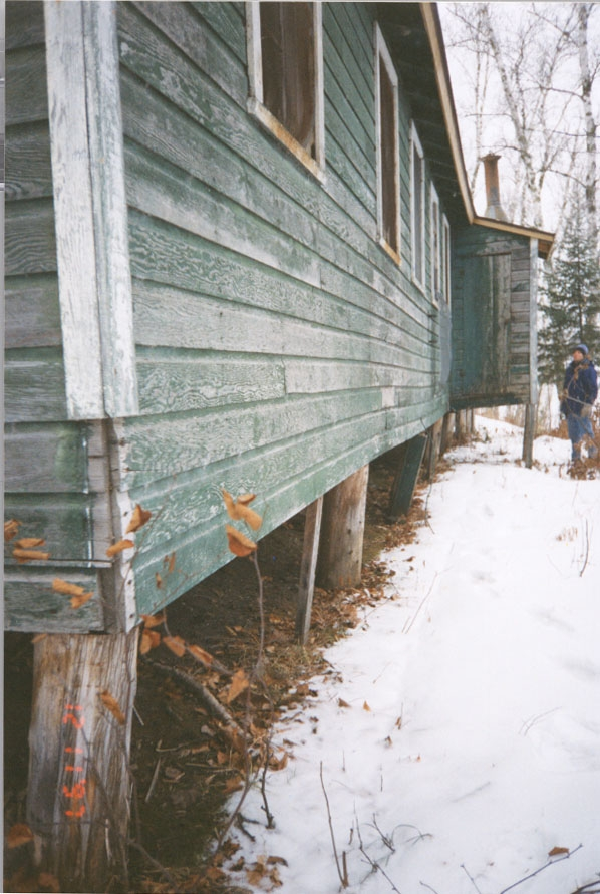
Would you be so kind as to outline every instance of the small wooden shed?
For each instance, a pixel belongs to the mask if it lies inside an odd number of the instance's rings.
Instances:
[[[431,3],[14,2],[6,2],[6,202],[5,509],[23,537],[44,540],[48,557],[23,563],[9,551],[5,575],[5,628],[51,634],[36,646],[39,686],[53,687],[64,705],[84,704],[91,639],[107,651],[93,679],[128,668],[119,696],[129,719],[134,682],[136,624],[229,561],[221,491],[255,492],[265,534],[356,475],[382,453],[420,436],[452,409],[536,400],[536,263],[550,251],[552,235],[476,216],[468,188],[438,15]],[[33,736],[31,820],[47,844],[66,811],[48,779],[61,772],[59,735],[53,758],[39,758]],[[109,557],[107,549],[125,536],[136,504],[153,515],[131,549]],[[78,607],[54,583],[58,578],[92,595]],[[97,705],[86,714],[96,737],[107,736]],[[83,859],[69,883],[79,884],[86,873]],[[44,734],[40,700],[33,726]],[[54,661],[62,668],[60,681],[47,671]],[[103,850],[107,866],[118,852]]]

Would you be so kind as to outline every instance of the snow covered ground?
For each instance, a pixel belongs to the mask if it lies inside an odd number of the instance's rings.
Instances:
[[[432,486],[426,498],[430,524],[422,526],[417,542],[382,554],[394,572],[384,601],[365,611],[361,624],[326,653],[330,671],[310,681],[315,694],[301,714],[292,713],[277,724],[275,743],[284,743],[292,755],[285,769],[267,777],[268,802],[277,827],[267,831],[259,789],[251,791],[242,814],[259,822],[246,826],[256,841],[236,832],[247,865],[270,855],[286,861],[275,862],[285,893],[335,894],[341,887],[332,846],[331,824],[341,872],[344,858],[350,892],[418,894],[501,894],[532,873],[533,877],[516,887],[520,894],[568,894],[600,878],[600,481],[573,481],[565,475],[571,444],[552,438],[537,438],[533,455],[543,468],[521,469],[522,429],[478,416],[477,427],[484,439],[448,454],[456,465]],[[267,876],[254,890],[269,890]]]

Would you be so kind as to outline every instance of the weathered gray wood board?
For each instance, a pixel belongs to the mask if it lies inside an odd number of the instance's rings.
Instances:
[[[35,644],[32,723],[29,734],[30,760],[27,818],[36,838],[36,856],[42,869],[60,879],[62,891],[105,891],[107,879],[113,872],[118,878],[125,870],[130,785],[128,763],[131,718],[135,687],[135,665],[137,653],[137,630],[128,635],[100,636],[50,635]]]
[[[451,386],[451,405],[455,408],[531,402],[535,398],[536,378],[533,373],[536,361],[536,265],[537,247],[535,241],[515,234],[503,233],[482,227],[472,227],[455,235],[455,259],[453,275],[453,364]]]

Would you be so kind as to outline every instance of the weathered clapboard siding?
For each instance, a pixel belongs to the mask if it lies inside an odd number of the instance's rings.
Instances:
[[[66,401],[63,337],[58,289],[56,242],[47,93],[44,14],[42,3],[7,3],[7,86],[5,289],[5,516],[20,521],[19,536],[42,538],[50,560],[19,565],[8,550],[5,573],[5,625],[9,628],[51,632],[62,630],[84,631],[106,629],[105,600],[97,569],[110,566],[104,553],[111,539],[107,505],[108,485],[106,474],[95,471],[97,424],[70,421]],[[87,603],[74,611],[68,597],[53,590],[52,583],[57,577],[82,586],[93,595]]]
[[[39,629],[45,609],[52,614],[50,629],[128,629],[138,616],[169,602],[229,560],[221,490],[254,491],[264,520],[261,537],[374,458],[432,425],[448,409],[451,309],[432,302],[429,215],[430,159],[425,156],[425,283],[413,282],[410,185],[410,127],[415,118],[424,143],[439,130],[399,79],[400,264],[378,244],[374,24],[382,10],[377,4],[323,4],[325,167],[315,178],[250,111],[245,3],[122,2],[114,4],[47,4],[30,4],[32,21],[19,3],[8,13],[21,32],[7,42],[14,87],[8,112],[7,263],[7,511],[48,542],[49,566],[11,567],[10,625]],[[454,297],[457,309],[456,358],[463,369],[467,343],[483,342],[499,312],[494,287],[476,314],[460,291],[474,292],[477,270],[503,263],[503,336],[480,361],[483,378],[501,379],[504,391],[524,393],[531,377],[531,251],[526,238],[464,226],[444,205],[444,187],[439,183],[440,213],[447,212],[457,245]],[[74,389],[71,311],[93,318],[98,340],[92,420],[82,410],[87,395]],[[135,502],[154,514],[140,537],[130,573],[127,553],[112,565],[104,555],[108,544],[122,535]],[[69,214],[80,198],[64,175],[71,162],[80,173],[88,227],[69,256]],[[77,614],[51,590],[52,575],[84,580],[94,598]],[[426,21],[399,11],[381,23],[400,59],[398,38]],[[68,135],[77,132],[77,153],[68,154]],[[89,263],[90,276],[75,289],[83,268]],[[503,262],[489,261],[490,252],[505,253]],[[459,395],[470,406],[473,394]]]
[[[454,357],[451,403],[458,408],[479,402],[482,406],[534,400],[535,378],[531,373],[535,362],[535,347],[532,343],[531,331],[535,313],[536,246],[526,237],[474,227],[457,235],[454,273],[453,335]]]
[[[140,417],[124,420],[124,467],[121,486],[157,515],[135,561],[137,596],[144,611],[172,597],[165,582],[158,591],[155,580],[166,554],[175,550],[188,587],[228,559],[221,521],[220,487],[254,489],[267,505],[264,534],[379,453],[438,418],[444,410],[444,396],[431,378],[436,322],[430,297],[414,286],[410,274],[408,170],[402,170],[402,263],[398,269],[376,240],[373,23],[376,10],[347,4],[325,6],[323,18],[325,75],[327,177],[324,184],[316,182],[248,114],[244,5],[221,11],[215,4],[135,4],[117,5],[125,159]],[[401,99],[400,145],[408,151],[409,106]]]

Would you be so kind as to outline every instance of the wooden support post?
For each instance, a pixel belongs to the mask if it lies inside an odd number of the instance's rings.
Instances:
[[[326,589],[338,588],[357,585],[361,578],[362,555],[368,475],[368,465],[359,470],[328,492],[324,497],[323,512],[317,569],[317,578],[319,585]]]
[[[443,421],[441,418],[429,428],[428,435],[428,448],[427,471],[427,477],[430,481],[434,476],[437,463],[440,453],[440,447]]]
[[[56,876],[63,892],[98,892],[108,890],[109,882],[117,878],[126,883],[130,781],[128,768],[131,724],[136,677],[137,628],[127,634],[101,635],[49,634],[35,644],[32,717],[29,735],[30,756],[27,819],[34,834],[36,860],[40,869]]]
[[[537,404],[527,404],[525,414],[524,438],[523,443],[523,461],[527,469],[531,469],[533,464],[533,444],[535,435],[537,412]]]
[[[406,444],[403,458],[398,468],[392,488],[389,513],[393,520],[407,513],[410,507],[416,485],[418,474],[427,440],[427,433],[422,433],[410,439]]]
[[[302,645],[306,644],[311,620],[311,612],[314,590],[323,505],[323,499],[321,495],[315,502],[308,506],[306,512],[303,551],[301,565],[296,622],[296,635],[298,642]]]
[[[446,413],[443,418],[442,427],[440,438],[440,456],[444,455],[449,446],[450,441],[451,423],[453,419],[453,413]]]

